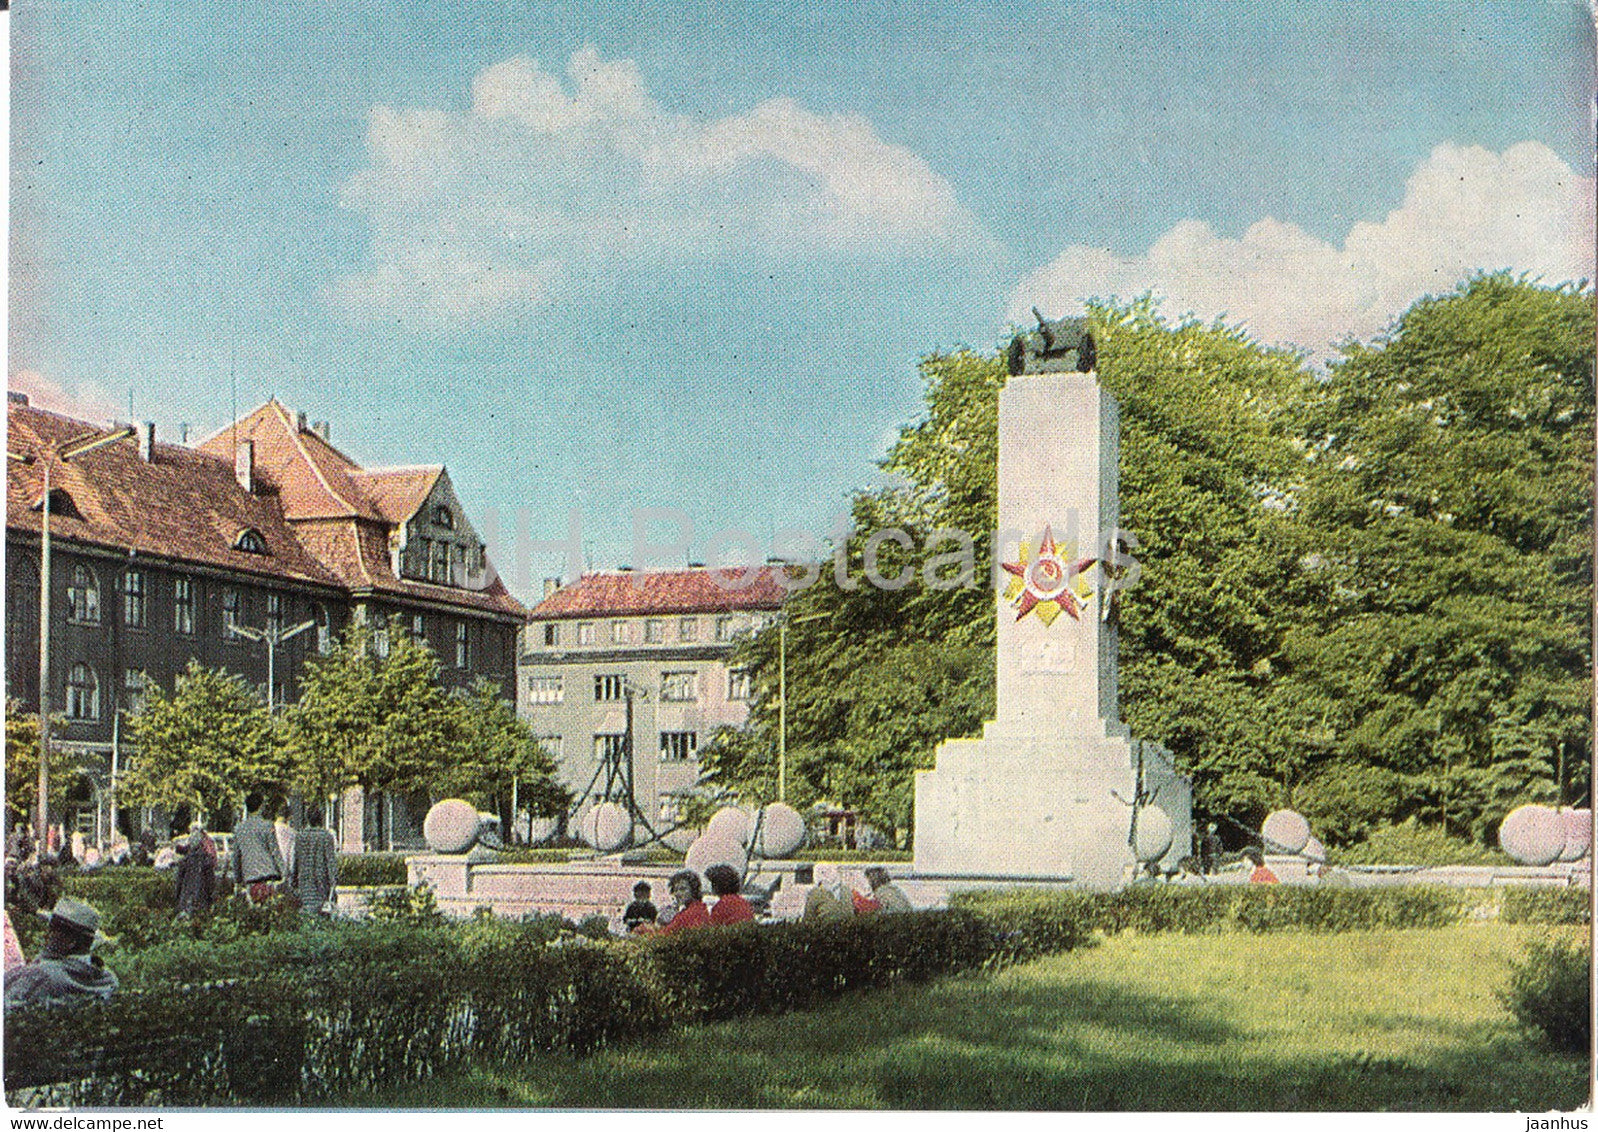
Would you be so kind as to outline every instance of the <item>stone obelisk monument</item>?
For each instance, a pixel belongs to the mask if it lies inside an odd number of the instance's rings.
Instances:
[[[1118,537],[1119,407],[1095,379],[1093,339],[1079,323],[1047,323],[1040,317],[1040,332],[1018,337],[1010,352],[1011,375],[999,397],[999,534],[995,544],[997,603],[997,718],[985,724],[981,738],[949,740],[937,749],[935,769],[916,772],[914,860],[918,876],[1064,878],[1089,889],[1113,888],[1130,879],[1139,855],[1169,869],[1191,846],[1191,785],[1175,771],[1168,752],[1157,743],[1133,739],[1118,713],[1117,634],[1109,604],[1134,565]],[[1165,828],[1170,830],[1169,848],[1160,848]]]

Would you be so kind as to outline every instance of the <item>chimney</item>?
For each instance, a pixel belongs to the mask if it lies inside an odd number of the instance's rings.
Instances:
[[[144,421],[138,427],[138,438],[140,459],[147,463],[153,462],[155,437],[155,423],[151,421]]]
[[[543,581],[543,597],[547,598],[553,595],[559,587],[559,578],[547,577]]]
[[[180,443],[187,446],[190,440],[190,424],[187,422],[180,422]]]
[[[26,407],[31,403],[28,394],[24,392],[12,390],[8,390],[8,403],[15,404]]]
[[[303,411],[297,411],[295,415],[297,431],[302,433],[307,430],[307,414]]]
[[[245,491],[253,493],[253,440],[244,440],[237,443],[235,458],[235,475],[238,482]]]
[[[311,427],[311,431],[321,439],[324,443],[330,443],[330,429],[328,421],[317,421],[312,423]]]

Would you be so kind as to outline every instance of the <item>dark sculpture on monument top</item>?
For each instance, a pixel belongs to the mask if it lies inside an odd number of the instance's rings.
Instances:
[[[1048,321],[1035,306],[1032,311],[1038,322],[1038,330],[1015,335],[1007,352],[1008,370],[1011,375],[1046,373],[1093,372],[1096,362],[1095,344],[1086,318],[1071,318]]]

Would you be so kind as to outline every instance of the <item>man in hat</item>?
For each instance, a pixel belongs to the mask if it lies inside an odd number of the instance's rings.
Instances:
[[[6,1010],[23,1005],[73,1006],[109,999],[118,986],[118,979],[91,951],[95,944],[106,939],[99,931],[100,915],[90,904],[68,897],[61,897],[51,913],[38,913],[48,920],[43,947],[37,960],[22,965],[7,973],[4,983],[4,1006]]]

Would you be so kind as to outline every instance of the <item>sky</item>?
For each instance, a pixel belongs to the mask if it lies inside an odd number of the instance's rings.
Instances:
[[[514,591],[563,568],[555,553],[516,553],[516,539],[563,540],[576,511],[587,567],[731,560],[740,530],[763,558],[783,531],[830,534],[900,428],[921,414],[920,357],[956,347],[992,350],[1038,306],[1051,318],[1076,312],[1084,299],[1157,295],[1167,316],[1224,317],[1265,343],[1295,345],[1321,358],[1338,342],[1378,337],[1414,299],[1501,267],[1553,283],[1593,276],[1594,22],[1583,2],[1344,2],[818,3],[560,0],[192,2],[17,0],[12,7],[9,383],[42,404],[96,419],[154,419],[161,439],[204,436],[270,395],[330,425],[334,443],[364,465],[443,462]],[[686,546],[640,555],[634,515],[672,508],[693,528]],[[680,523],[645,524],[650,543],[678,542]]]

